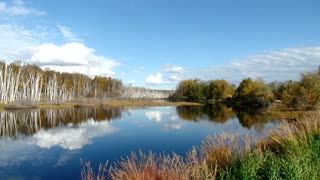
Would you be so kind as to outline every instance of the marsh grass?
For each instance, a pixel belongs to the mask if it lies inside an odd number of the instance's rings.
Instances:
[[[243,156],[239,156],[233,160],[228,162],[227,168],[219,172],[218,179],[315,179],[319,179],[320,175],[320,112],[308,112],[299,119],[299,121],[288,123],[290,122],[284,122],[277,128],[272,130],[267,138],[259,141],[255,143],[255,147],[251,150],[246,152]]]
[[[178,179],[203,179],[204,176],[207,179],[214,179],[215,175],[209,167],[206,162],[199,159],[196,150],[192,149],[191,151],[187,153],[187,157],[185,158],[175,153],[173,153],[170,155],[164,153],[160,154],[155,154],[150,151],[148,154],[144,153],[140,151],[138,155],[136,153],[132,153],[131,156],[124,158],[120,161],[115,164],[115,166],[110,168],[110,177],[117,180],[124,179],[130,179],[132,180],[137,179],[142,179],[149,180],[153,179],[157,180]]]
[[[90,161],[86,162],[83,162],[81,158],[80,161],[80,162],[82,166],[81,173],[81,179],[84,180],[106,180],[107,178],[106,173],[109,171],[107,170],[108,164],[108,160],[103,166],[100,162],[98,169],[98,173],[96,174],[93,170],[91,166],[91,165]]]
[[[240,139],[228,134],[223,134],[216,136],[210,136],[205,138],[199,147],[192,148],[184,157],[174,153],[170,155],[163,153],[159,154],[138,152],[138,154],[134,153],[127,157],[122,159],[111,166],[108,171],[110,179],[149,180],[165,180],[170,179],[181,180],[224,179],[311,179],[318,180],[320,176],[320,111],[315,112],[307,112],[295,122],[288,122],[284,121],[278,128],[271,130],[267,138],[253,142],[246,136]],[[89,163],[83,166],[81,175],[82,179],[96,179]]]

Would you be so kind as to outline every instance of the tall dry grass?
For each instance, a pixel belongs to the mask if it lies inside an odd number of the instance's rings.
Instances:
[[[320,176],[320,111],[316,112],[309,112],[304,114],[301,118],[294,122],[283,122],[278,128],[271,130],[270,135],[265,139],[256,142],[254,147],[243,155],[229,162],[226,168],[219,172],[218,179],[311,179],[318,180]]]
[[[91,165],[90,161],[86,162],[85,162],[81,159],[80,158],[80,162],[82,166],[81,173],[81,179],[84,180],[106,180],[107,178],[106,174],[108,170],[107,171],[108,161],[103,165],[101,163],[99,164],[98,173],[96,174],[93,170],[91,166]]]
[[[256,149],[262,152],[269,150],[275,153],[282,153],[286,151],[286,147],[288,142],[292,143],[297,146],[302,144],[306,142],[315,134],[320,134],[320,111],[315,111],[313,112],[305,112],[301,118],[295,121],[284,121],[276,128],[270,130],[268,137],[260,141],[256,142]]]
[[[216,136],[210,136],[205,138],[199,147],[192,148],[184,157],[175,153],[171,155],[163,153],[159,154],[138,152],[122,159],[114,164],[108,171],[109,178],[116,180],[124,179],[129,180],[188,180],[217,179],[268,179],[272,178],[293,179],[309,178],[313,179],[318,175],[315,171],[320,170],[320,165],[315,166],[309,163],[313,162],[320,162],[320,111],[308,112],[295,122],[284,122],[277,128],[271,130],[267,138],[251,143],[250,138],[246,137],[239,139],[229,134],[223,134]],[[82,179],[97,179],[101,177],[100,172],[96,178],[89,164],[85,164],[81,174]],[[308,154],[303,151],[309,148]],[[98,171],[106,172],[105,168]],[[303,164],[299,168],[299,163]]]
[[[193,180],[203,179],[204,176],[208,179],[214,179],[215,175],[204,160],[200,159],[195,148],[187,153],[187,157],[185,158],[175,153],[171,155],[165,154],[155,154],[150,151],[148,154],[144,153],[140,151],[138,155],[136,153],[132,153],[131,156],[125,158],[115,164],[115,166],[110,168],[110,178],[117,180],[123,179],[134,180],[167,180],[171,179],[180,180],[195,179]]]

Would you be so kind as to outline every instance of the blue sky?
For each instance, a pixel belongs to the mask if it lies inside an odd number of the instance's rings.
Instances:
[[[241,1],[221,0],[147,0],[93,0],[89,1],[59,0],[0,0],[0,59],[10,62],[17,59],[30,63],[35,63],[42,67],[60,71],[85,73],[91,76],[98,75],[112,76],[132,85],[158,89],[174,89],[178,81],[191,78],[210,79],[225,79],[232,83],[238,83],[244,78],[250,77],[254,78],[263,77],[266,81],[298,79],[301,72],[316,70],[320,62],[320,1],[314,0],[245,0]]]

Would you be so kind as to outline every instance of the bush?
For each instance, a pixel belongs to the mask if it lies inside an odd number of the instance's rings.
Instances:
[[[255,81],[254,81],[250,78],[249,78],[242,81],[237,89],[236,89],[232,99],[234,106],[243,106],[253,108],[259,108],[266,107],[272,102],[273,98],[273,94],[270,89],[264,82],[263,80],[259,79]]]

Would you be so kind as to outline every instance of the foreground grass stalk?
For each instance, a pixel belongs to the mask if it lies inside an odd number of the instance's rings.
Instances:
[[[91,166],[90,160],[89,162],[83,162],[81,158],[80,160],[82,166],[81,175],[81,179],[84,180],[105,180],[107,179],[106,174],[107,172],[108,160],[104,165],[100,164],[99,163],[98,173],[96,176]]]

